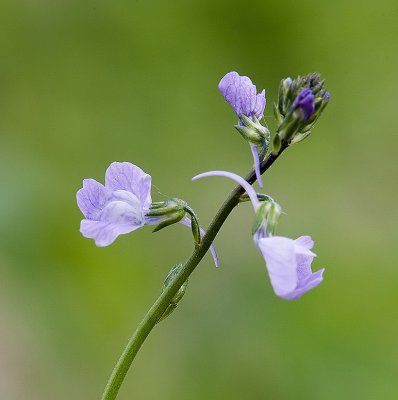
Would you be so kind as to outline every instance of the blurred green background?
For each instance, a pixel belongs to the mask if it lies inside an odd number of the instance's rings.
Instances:
[[[316,241],[314,269],[326,267],[325,283],[296,302],[285,302],[273,294],[262,258],[249,237],[253,211],[248,203],[240,206],[228,220],[215,242],[222,265],[216,270],[207,255],[191,278],[187,293],[177,312],[155,329],[141,351],[120,392],[120,399],[271,399],[275,400],[398,399],[398,293],[396,184],[398,32],[398,5],[395,0],[318,2],[314,0],[292,1],[95,1],[3,0],[0,6],[0,185],[0,400],[98,399],[109,375],[130,334],[160,292],[162,281],[173,263],[184,261],[193,249],[189,230],[179,225],[153,235],[149,227],[119,238],[110,248],[98,248],[78,232],[81,215],[74,198],[83,178],[91,177],[103,182],[105,170],[112,161],[132,161],[153,176],[153,199],[175,196],[186,199],[198,214],[205,228],[233,185],[225,179],[217,178],[191,183],[192,175],[211,169],[226,169],[245,175],[252,163],[248,146],[234,129],[235,116],[216,88],[221,77],[231,69],[251,77],[258,88],[267,88],[266,120],[273,129],[272,108],[280,78],[316,71],[323,73],[332,101],[309,139],[287,151],[264,178],[265,190],[277,199],[286,212],[278,234],[294,237],[310,233]]]

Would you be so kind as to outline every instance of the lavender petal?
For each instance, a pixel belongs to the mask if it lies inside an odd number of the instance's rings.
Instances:
[[[294,242],[288,238],[274,236],[265,238],[259,240],[258,245],[266,261],[266,265],[274,292],[279,296],[283,298],[296,289],[297,285],[296,265],[295,261]]]
[[[78,191],[76,196],[78,205],[80,209],[84,215],[87,219],[96,219],[100,213],[102,209],[106,203],[108,195],[107,191],[103,185],[93,179],[83,179],[83,187]]]
[[[141,227],[143,225],[123,225],[110,223],[102,221],[95,221],[85,219],[81,221],[80,230],[84,237],[94,239],[96,245],[100,247],[104,247],[112,244],[119,235],[129,233]]]
[[[124,190],[132,193],[139,199],[143,209],[148,210],[151,204],[151,176],[145,173],[142,169],[131,163],[127,162],[113,162],[108,168],[105,175],[105,187],[114,191],[119,190]]]

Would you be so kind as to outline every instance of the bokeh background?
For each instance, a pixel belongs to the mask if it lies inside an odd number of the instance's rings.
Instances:
[[[394,399],[398,398],[398,354],[397,175],[396,160],[398,140],[397,108],[398,32],[398,3],[394,0],[362,1],[238,1],[234,0],[166,1],[96,1],[2,0],[0,7],[0,185],[0,400],[98,399],[109,375],[130,334],[160,292],[163,279],[173,263],[184,261],[193,249],[189,230],[179,225],[153,235],[149,227],[119,238],[110,248],[98,248],[79,233],[80,212],[74,198],[83,178],[92,177],[102,182],[106,168],[113,161],[133,161],[154,177],[153,199],[175,196],[185,199],[198,213],[205,228],[233,185],[220,177],[192,183],[192,175],[211,169],[226,169],[245,175],[252,163],[249,148],[233,127],[236,118],[217,90],[217,83],[230,69],[251,77],[259,89],[266,87],[268,100],[266,117],[270,127],[275,129],[271,111],[280,78],[320,70],[333,97],[311,138],[287,151],[264,178],[265,190],[279,201],[285,212],[278,234],[294,237],[309,233],[315,238],[315,270],[326,266],[325,283],[296,302],[285,302],[273,294],[262,258],[249,237],[253,211],[249,204],[239,205],[215,241],[222,267],[215,269],[208,255],[192,276],[185,299],[175,313],[155,329],[143,347],[120,392],[120,399],[272,399],[277,400]]]

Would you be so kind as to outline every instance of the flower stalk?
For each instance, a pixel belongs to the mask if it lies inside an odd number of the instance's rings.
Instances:
[[[102,396],[102,400],[115,400],[127,373],[134,359],[145,340],[152,330],[161,319],[166,311],[172,303],[173,299],[195,269],[207,252],[219,231],[229,215],[239,203],[245,191],[243,187],[239,184],[230,194],[224,202],[213,219],[208,228],[200,243],[195,249],[190,257],[181,267],[170,284],[166,287],[147,313],[129,340],[124,350],[112,372]],[[286,143],[280,147],[278,152],[269,154],[260,164],[259,170],[262,175],[275,161],[287,147]],[[256,174],[253,169],[244,180],[251,185],[256,181]],[[254,201],[258,201],[256,196]]]

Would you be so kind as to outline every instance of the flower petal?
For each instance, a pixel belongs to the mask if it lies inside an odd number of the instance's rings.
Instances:
[[[319,285],[323,280],[323,276],[324,268],[313,273],[304,280],[300,281],[299,285],[294,291],[283,297],[284,299],[289,300],[293,300],[297,299],[303,295],[305,293]]]
[[[248,76],[240,76],[237,72],[233,71],[226,74],[221,80],[218,87],[225,100],[231,105],[237,115],[243,114],[249,117],[255,115],[259,117],[263,115],[265,104],[265,91],[258,95],[256,87]]]
[[[96,219],[105,205],[108,196],[107,191],[103,185],[93,179],[83,179],[83,187],[78,191],[76,196],[78,205],[80,209],[84,215],[87,219]]]
[[[116,196],[110,201],[106,205],[101,212],[99,220],[103,222],[112,223],[122,225],[136,225],[143,226],[145,218],[140,204],[136,196],[129,192],[125,191],[116,191],[112,194],[123,192],[130,195],[131,199],[127,199],[130,201],[123,200],[119,200]]]
[[[117,237],[121,234],[126,234],[131,232],[141,227],[143,225],[126,224],[122,225],[118,224],[109,223],[101,221],[94,221],[85,219],[81,221],[80,230],[84,237],[91,238],[95,240],[95,244],[100,247],[104,247],[109,245],[113,243]]]
[[[263,116],[266,105],[265,89],[262,92],[256,95],[256,100],[255,105],[252,112],[254,116],[259,119]]]
[[[105,177],[105,187],[114,190],[125,190],[130,192],[137,196],[142,206],[145,210],[149,209],[151,202],[151,176],[145,173],[142,169],[131,163],[127,162],[113,162],[107,169]]]
[[[272,286],[277,295],[284,298],[297,287],[298,281],[296,266],[296,259],[294,242],[295,241],[289,238],[275,236],[260,239],[257,244],[265,259]]]
[[[304,254],[300,253],[296,253],[297,274],[298,276],[299,281],[306,279],[308,276],[312,274],[311,264],[313,260],[314,256],[312,255]]]
[[[247,116],[253,115],[253,110],[256,104],[256,94],[257,96],[256,86],[252,84],[251,79],[245,76],[240,77],[237,95],[237,99],[239,100],[239,105],[240,107],[236,110],[238,114],[243,114]]]
[[[297,244],[305,248],[310,250],[314,246],[314,242],[312,238],[313,237],[306,235],[308,236],[301,236],[295,240],[296,244]]]
[[[240,77],[237,72],[233,71],[226,74],[221,80],[218,86],[221,93],[225,99],[232,107],[237,114],[237,107],[240,100],[237,94],[238,92],[239,81]]]

